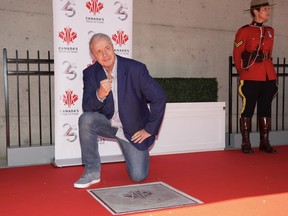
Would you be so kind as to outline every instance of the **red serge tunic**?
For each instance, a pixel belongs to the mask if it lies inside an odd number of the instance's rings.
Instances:
[[[275,70],[271,58],[263,59],[263,62],[253,62],[253,58],[250,64],[251,66],[246,69],[243,69],[241,55],[243,51],[253,52],[258,46],[260,42],[261,38],[261,34],[264,34],[264,38],[260,47],[264,54],[272,56],[273,45],[274,37],[274,32],[273,28],[266,26],[257,26],[252,24],[244,26],[237,31],[234,44],[233,55],[236,68],[240,76],[240,80],[266,81],[266,77],[268,77],[268,80],[276,80],[277,78]]]

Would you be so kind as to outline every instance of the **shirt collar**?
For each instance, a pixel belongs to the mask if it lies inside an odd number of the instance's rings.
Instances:
[[[263,25],[263,23],[259,23],[253,20],[251,24],[249,25],[259,26],[257,27],[262,27]]]
[[[117,64],[118,60],[117,59],[117,55],[115,55],[115,60],[113,68],[111,74],[113,78],[117,77]],[[105,68],[103,68],[107,77],[108,77],[108,73]]]

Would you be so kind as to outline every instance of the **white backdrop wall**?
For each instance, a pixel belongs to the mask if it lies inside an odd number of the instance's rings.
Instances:
[[[96,0],[69,1],[53,0],[54,42],[55,100],[55,165],[62,166],[67,164],[72,165],[70,160],[81,158],[81,154],[78,133],[78,119],[82,112],[82,90],[83,86],[82,73],[83,69],[92,64],[93,60],[89,52],[89,41],[92,35],[96,33],[104,33],[110,36],[117,54],[126,57],[131,58],[132,54],[132,16],[133,0],[116,0],[112,1]],[[111,151],[99,148],[102,156],[111,155]]]

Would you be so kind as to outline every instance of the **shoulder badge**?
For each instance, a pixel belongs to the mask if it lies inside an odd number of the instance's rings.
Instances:
[[[237,48],[241,46],[243,44],[243,40],[242,40],[238,42],[235,41],[234,44],[234,46]]]

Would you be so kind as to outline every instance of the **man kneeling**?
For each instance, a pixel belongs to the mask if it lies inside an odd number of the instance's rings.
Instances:
[[[79,134],[82,156],[82,161],[85,167],[84,173],[79,180],[74,183],[74,188],[85,188],[100,181],[100,175],[101,163],[98,148],[98,136],[112,138],[118,141],[125,159],[127,171],[130,177],[133,181],[139,182],[147,178],[149,170],[149,147],[155,142],[155,137],[158,133],[163,119],[166,103],[166,96],[164,92],[155,80],[150,76],[146,66],[142,63],[135,60],[122,57],[115,54],[113,45],[111,39],[105,34],[100,33],[93,35],[89,43],[90,51],[92,55],[95,59],[95,63],[87,68],[83,72],[83,83],[84,81],[82,108],[84,112],[79,119]]]

